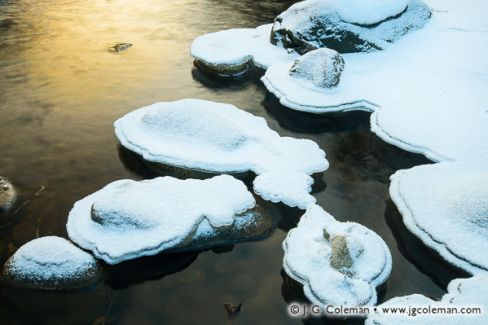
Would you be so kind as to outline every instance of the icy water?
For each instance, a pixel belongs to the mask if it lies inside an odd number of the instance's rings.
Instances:
[[[331,166],[314,190],[319,203],[338,219],[357,221],[373,229],[385,239],[393,255],[393,273],[380,293],[383,299],[416,292],[439,298],[452,275],[451,271],[405,230],[388,195],[388,176],[397,169],[427,162],[424,158],[406,153],[385,144],[369,131],[368,115],[363,113],[324,118],[293,113],[280,106],[272,96],[267,95],[257,78],[232,83],[212,80],[194,70],[188,50],[192,39],[203,33],[234,27],[252,27],[268,22],[290,5],[291,1],[175,0],[95,0],[90,2],[77,0],[0,0],[0,174],[11,178],[21,191],[21,202],[27,203],[12,220],[2,220],[0,231],[0,258],[3,263],[20,245],[38,236],[53,235],[66,236],[65,226],[67,215],[74,202],[112,181],[124,178],[140,179],[154,176],[132,155],[119,148],[112,127],[113,121],[136,108],[156,102],[192,97],[231,103],[267,120],[270,127],[283,135],[308,138],[317,142],[327,153]],[[109,269],[107,281],[96,290],[76,294],[2,293],[10,300],[0,297],[0,324],[21,324],[225,324],[231,322],[224,308],[225,303],[243,303],[242,310],[232,322],[239,324],[299,324],[301,320],[289,318],[286,311],[287,302],[304,299],[300,287],[282,273],[282,240],[297,221],[297,211],[277,206],[282,219],[279,229],[267,240],[196,254],[159,256],[128,263]],[[109,53],[108,48],[119,42],[133,43],[133,47],[120,54]],[[333,324],[341,321],[321,319],[312,321]]]

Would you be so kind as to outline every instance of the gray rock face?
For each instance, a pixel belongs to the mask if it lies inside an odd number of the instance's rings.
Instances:
[[[12,209],[16,203],[17,195],[16,189],[8,179],[0,176],[0,217],[7,215]]]
[[[337,51],[325,48],[321,48],[310,52],[297,59],[290,69],[290,75],[293,77],[308,80],[316,86],[322,88],[331,88],[339,84],[342,72],[344,69],[344,61],[341,55]]]
[[[21,247],[7,260],[2,273],[2,282],[7,286],[26,289],[43,290],[76,290],[90,287],[98,283],[101,278],[102,272],[100,264],[90,255],[63,238],[51,236],[36,239],[29,242]]]
[[[390,43],[392,43],[410,31],[422,28],[431,16],[431,12],[427,5],[420,0],[410,0],[406,9],[397,15],[371,25],[360,25],[347,22],[342,20],[335,10],[330,10],[330,1],[307,0],[294,5],[277,17],[271,32],[271,43],[293,49],[302,54],[314,49],[325,47],[336,50],[341,53],[366,52],[382,49]]]

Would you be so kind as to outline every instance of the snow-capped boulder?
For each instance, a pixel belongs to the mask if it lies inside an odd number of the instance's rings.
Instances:
[[[191,47],[191,54],[195,61],[195,66],[200,69],[208,73],[223,76],[236,76],[242,74],[248,70],[252,64],[260,68],[265,69],[270,65],[282,61],[287,61],[292,59],[298,57],[297,53],[274,45],[270,43],[269,38],[272,24],[251,28],[231,29],[203,35],[195,39]]]
[[[187,179],[182,180],[171,177],[163,177],[143,181],[121,180],[113,183],[77,202],[69,213],[67,228],[69,238],[82,247],[93,252],[95,256],[110,264],[114,264],[139,257],[153,255],[163,252],[168,252],[197,250],[258,239],[266,236],[273,230],[274,222],[271,215],[261,206],[257,205],[253,196],[247,189],[244,183],[228,175],[222,175],[206,180]]]
[[[340,81],[341,74],[344,69],[344,61],[341,55],[333,50],[324,48],[309,52],[296,60],[291,67],[289,73],[291,77],[309,82],[319,88],[331,88],[338,85]]]
[[[377,300],[376,287],[385,282],[391,271],[392,264],[390,251],[385,243],[377,234],[360,224],[349,222],[339,222],[321,208],[317,206],[312,206],[301,219],[296,228],[290,230],[283,244],[285,255],[283,262],[284,269],[291,278],[302,284],[305,296],[313,303],[322,306],[328,305],[356,307],[375,304]]]
[[[122,145],[141,156],[144,160],[154,164],[166,165],[209,173],[238,174],[251,171],[257,174],[256,183],[259,179],[259,194],[266,198],[272,197],[289,205],[305,208],[316,200],[309,193],[311,189],[309,184],[300,187],[301,191],[296,195],[297,190],[292,186],[299,178],[300,184],[311,175],[325,170],[329,167],[324,152],[313,141],[280,136],[269,128],[264,119],[241,110],[232,105],[193,99],[185,99],[173,102],[158,103],[133,111],[115,122],[115,132]],[[277,183],[290,185],[285,187],[277,187]]]
[[[484,324],[488,323],[488,297],[486,294],[486,289],[488,285],[488,275],[485,273],[466,279],[456,279],[451,282],[448,287],[448,293],[444,295],[440,301],[434,300],[419,294],[415,294],[401,297],[394,298],[378,306],[375,312],[370,313],[365,323],[367,325],[448,325],[470,324],[471,325]],[[403,308],[407,311],[401,315],[401,313],[383,312],[383,308]],[[464,313],[460,310],[464,309]]]
[[[486,252],[488,248],[488,168],[480,162],[445,162],[432,165],[425,165],[399,171],[391,177],[390,195],[400,212],[407,228],[425,244],[436,251],[445,259],[452,264],[473,274],[488,271],[488,256]]]
[[[39,238],[31,241],[22,246],[9,258],[4,267],[2,275],[2,282],[6,285],[20,288],[50,290],[71,290],[87,288],[99,282],[102,272],[101,265],[89,254],[77,247],[67,240],[59,237],[51,236]]]
[[[7,215],[11,211],[14,206],[17,199],[17,192],[15,188],[11,182],[6,178],[0,176],[0,217]]]
[[[354,0],[307,0],[295,4],[277,17],[271,32],[271,43],[293,49],[302,54],[310,50],[325,47],[334,49],[341,53],[360,52],[366,52],[383,49],[410,31],[422,28],[431,16],[430,8],[421,0],[383,0],[379,1],[371,0],[366,1]]]

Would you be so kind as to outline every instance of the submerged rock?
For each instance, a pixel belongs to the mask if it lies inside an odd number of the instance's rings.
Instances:
[[[362,306],[375,304],[377,300],[376,287],[385,282],[391,271],[392,264],[391,255],[387,246],[377,234],[362,225],[350,222],[340,223],[318,206],[309,208],[296,227],[289,232],[283,244],[285,255],[283,262],[284,269],[291,278],[302,284],[305,296],[313,303],[321,306],[332,305]]]
[[[80,246],[93,252],[95,256],[110,264],[114,264],[143,256],[155,255],[161,252],[191,251],[204,249],[263,238],[271,233],[275,226],[272,216],[261,206],[257,205],[253,196],[242,182],[226,175],[204,180],[191,179],[181,180],[170,177],[164,177],[143,181],[122,180],[111,183],[101,190],[77,202],[69,214],[67,226],[69,237]]]
[[[95,284],[100,280],[102,272],[101,268],[97,261],[89,254],[75,246],[67,240],[59,237],[51,236],[39,238],[31,241],[19,248],[14,255],[9,258],[4,267],[2,275],[2,279],[4,284],[9,286],[30,289],[57,290],[71,290],[87,288]]]
[[[344,69],[344,61],[341,55],[336,51],[324,48],[312,51],[297,59],[291,67],[289,73],[291,77],[308,81],[318,88],[329,88],[339,85],[341,74]]]
[[[239,174],[251,171],[258,175],[254,182],[256,193],[273,202],[281,201],[288,205],[305,208],[316,201],[309,193],[314,180],[310,175],[324,171],[329,167],[323,151],[311,140],[281,137],[267,126],[265,120],[239,109],[232,105],[193,99],[186,99],[174,102],[158,103],[133,111],[115,122],[115,133],[123,146],[139,155],[152,164],[160,164],[208,173]]]
[[[295,4],[276,18],[271,33],[271,43],[295,50],[302,54],[314,49],[325,47],[336,50],[341,53],[360,52],[366,52],[383,49],[410,31],[422,28],[431,16],[428,6],[420,0],[363,1],[353,0],[340,1],[326,0],[307,0]]]
[[[488,298],[486,294],[486,288],[488,285],[488,275],[485,273],[466,279],[456,279],[451,282],[447,288],[448,293],[444,295],[440,301],[433,300],[422,295],[416,294],[394,298],[380,305],[375,313],[370,313],[364,325],[431,325],[488,324],[488,313],[485,312],[488,308]],[[381,312],[385,307],[396,308],[394,307],[406,308],[407,313],[383,313]],[[464,308],[464,313],[461,312],[461,308]]]
[[[128,49],[134,45],[130,43],[116,43],[116,44],[109,48],[109,52],[116,53],[116,54],[127,50]]]
[[[271,28],[271,24],[260,26],[254,29],[249,28],[245,29],[231,29],[203,35],[195,39],[191,47],[191,54],[195,61],[195,66],[205,72],[216,75],[225,76],[235,76],[243,74],[253,65],[259,68],[265,69],[270,65],[282,61],[287,61],[298,57],[297,53],[275,46],[269,42],[269,35]]]
[[[0,176],[0,218],[5,216],[10,213],[15,205],[17,198],[17,192],[15,188],[11,182],[6,178]]]
[[[439,164],[418,166],[407,170],[398,171],[391,177],[390,194],[392,199],[402,216],[406,227],[427,246],[435,250],[448,262],[470,273],[475,274],[488,271],[488,256],[486,252],[488,248],[488,169],[480,162],[444,162]]]

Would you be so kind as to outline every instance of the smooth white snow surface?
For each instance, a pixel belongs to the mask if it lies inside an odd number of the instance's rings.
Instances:
[[[298,206],[304,208],[310,204],[309,186],[300,185],[301,193],[297,194],[296,184],[303,184],[309,175],[326,170],[328,166],[324,151],[320,149],[316,143],[310,140],[281,137],[268,127],[264,119],[239,109],[232,105],[196,99],[186,99],[178,101],[158,103],[133,111],[115,122],[115,132],[123,146],[143,157],[147,161],[185,168],[217,173],[237,173],[251,171],[262,177],[257,180],[259,193],[264,197],[277,199],[291,206]],[[291,186],[282,187],[283,183]]]
[[[488,274],[484,273],[473,277],[465,279],[456,279],[451,282],[448,287],[448,293],[444,295],[440,301],[436,301],[419,294],[415,294],[401,297],[394,298],[380,305],[377,309],[379,310],[383,307],[399,307],[432,308],[445,308],[444,310],[457,308],[457,314],[454,312],[441,314],[441,312],[427,314],[423,313],[412,316],[396,314],[395,315],[383,313],[371,313],[366,320],[365,325],[458,325],[475,325],[488,324],[488,295],[486,295],[486,289],[488,286]],[[481,314],[461,314],[461,308],[474,308],[481,308]]]
[[[423,154],[435,161],[447,160],[488,159],[488,65],[486,61],[488,54],[488,27],[485,14],[488,10],[488,2],[480,0],[461,1],[449,0],[427,0],[428,5],[433,9],[433,16],[424,28],[407,34],[384,50],[371,53],[344,54],[345,67],[339,85],[332,89],[322,89],[290,77],[288,72],[293,62],[277,63],[269,68],[262,80],[269,91],[276,95],[284,106],[297,110],[320,114],[339,111],[358,110],[372,111],[371,130],[387,142],[409,151]]]
[[[42,283],[48,281],[52,283],[59,281],[82,279],[87,276],[87,273],[92,271],[98,267],[95,258],[74,245],[66,239],[54,236],[48,236],[35,239],[21,246],[7,262],[3,275],[18,282],[26,281],[29,283],[34,282],[39,283],[42,287]]]
[[[408,4],[409,0],[335,0],[334,3],[335,9],[342,20],[355,24],[367,25],[374,24],[401,13],[405,10]]]
[[[182,180],[171,177],[161,177],[145,181],[122,180],[113,183],[77,202],[69,214],[67,228],[69,237],[80,246],[93,252],[95,256],[110,264],[114,264],[126,260],[149,255],[153,255],[181,244],[186,239],[203,223],[208,222],[208,229],[233,225],[239,214],[255,207],[255,200],[243,182],[227,175],[222,175],[205,180],[192,179]],[[203,235],[202,227],[199,235]]]
[[[296,52],[279,47],[271,44],[269,40],[272,24],[268,24],[253,28],[245,28],[225,30],[213,33],[205,34],[196,38],[191,45],[191,54],[194,59],[201,61],[211,66],[228,66],[230,67],[243,64],[252,61],[257,67],[265,69],[272,64],[283,61],[287,61],[299,56]]]
[[[432,165],[419,166],[406,170],[397,171],[391,178],[390,195],[402,215],[405,226],[428,246],[438,252],[443,258],[460,268],[474,274],[488,271],[488,205],[488,167],[484,161],[475,162],[445,162]]]
[[[312,303],[322,305],[334,305],[361,306],[375,304],[377,300],[376,287],[385,282],[391,271],[392,264],[391,255],[385,242],[375,233],[362,225],[351,222],[339,222],[321,208],[315,205],[307,210],[295,229],[290,230],[283,244],[285,253],[283,264],[285,270],[289,276],[303,285],[305,295]],[[337,236],[345,236],[351,254],[352,264],[350,268],[339,271],[331,266],[331,241]],[[329,234],[329,239],[324,238],[324,229]]]

